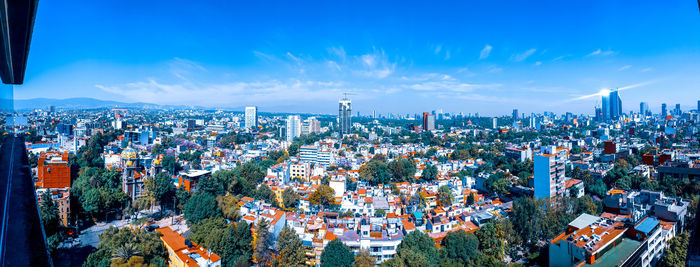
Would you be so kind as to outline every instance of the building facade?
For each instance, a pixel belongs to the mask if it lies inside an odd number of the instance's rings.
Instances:
[[[258,111],[256,106],[250,106],[245,108],[245,128],[249,129],[253,129],[257,128],[257,111]]]
[[[301,120],[299,116],[297,115],[291,115],[287,117],[286,126],[286,136],[285,140],[289,142],[292,142],[295,138],[300,136],[301,134]]]
[[[50,152],[42,152],[38,160],[37,167],[37,174],[38,180],[36,184],[37,188],[66,188],[71,186],[71,172],[68,160],[68,152],[63,152],[63,153],[48,151]]]
[[[563,196],[565,193],[565,163],[567,156],[567,151],[564,149],[559,149],[554,146],[547,146],[542,148],[542,152],[539,154],[534,156],[534,197],[539,199],[548,197]]]
[[[342,138],[343,135],[350,134],[352,125],[351,118],[352,107],[351,106],[351,100],[344,98],[339,101],[339,111],[338,120],[339,134]]]

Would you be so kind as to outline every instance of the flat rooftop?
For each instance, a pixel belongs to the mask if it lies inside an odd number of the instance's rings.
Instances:
[[[605,253],[592,264],[585,264],[582,266],[618,266],[628,258],[642,243],[628,238],[621,238],[620,243]]]

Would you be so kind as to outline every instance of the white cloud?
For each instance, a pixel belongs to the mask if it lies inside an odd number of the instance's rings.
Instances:
[[[623,71],[628,69],[631,68],[631,65],[625,65],[623,66],[619,68],[618,67],[618,71]]]
[[[284,81],[276,80],[270,80],[246,82],[236,82],[212,84],[190,83],[163,83],[150,78],[145,81],[142,81],[112,86],[98,84],[94,86],[104,91],[118,95],[130,100],[161,104],[187,104],[207,106],[237,106],[251,104],[275,104],[280,102],[317,101],[333,101],[345,90],[343,83],[333,82],[292,79]]]
[[[346,59],[347,54],[343,47],[342,46],[340,47],[332,47],[327,49],[329,53],[330,54],[337,58],[342,62],[344,62]]]
[[[299,58],[300,57],[295,56],[290,52],[287,52],[286,56],[293,61],[300,64],[304,62]]]
[[[205,72],[208,70],[201,65],[193,61],[176,57],[168,63],[169,68],[172,75],[184,81],[188,80],[188,78],[192,73],[201,72]]]
[[[586,56],[608,56],[617,54],[617,52],[611,50],[607,50],[597,49]]]
[[[525,60],[535,53],[536,51],[536,49],[532,48],[534,49],[530,49],[524,52],[519,54],[515,54],[511,56],[511,60],[515,62],[520,62]]]
[[[501,84],[485,84],[467,83],[445,74],[429,74],[423,77],[416,77],[421,81],[417,83],[403,85],[406,88],[419,91],[436,91],[444,93],[449,92],[472,92],[479,89],[493,89],[501,86]]]
[[[342,68],[337,62],[330,60],[328,61],[327,62],[328,66],[338,71],[342,71]]]
[[[499,73],[503,71],[503,69],[497,66],[491,66],[490,68],[489,66],[488,72],[491,73]]]
[[[439,54],[442,49],[442,45],[437,45],[434,50],[434,54],[437,54],[435,55]]]
[[[641,72],[648,72],[653,71],[653,68],[649,67],[645,68],[644,68],[639,71]]]
[[[492,46],[491,46],[488,44],[486,44],[484,48],[481,50],[480,54],[479,59],[484,59],[488,58],[492,50]]]
[[[536,61],[538,62],[534,62],[536,63],[533,65],[538,66],[542,65],[542,62],[540,61]]]
[[[397,64],[394,62],[390,62],[383,50],[377,50],[375,49],[374,53],[361,55],[355,58],[361,63],[355,69],[354,73],[367,77],[382,79],[387,77],[394,73]]]
[[[264,60],[265,61],[271,61],[276,60],[276,57],[272,56],[273,55],[268,54],[258,51],[253,51],[253,54],[260,59]]]

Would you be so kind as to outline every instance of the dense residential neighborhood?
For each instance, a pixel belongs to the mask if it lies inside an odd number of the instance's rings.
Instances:
[[[509,265],[590,266],[675,266],[686,261],[685,253],[695,220],[700,182],[699,114],[695,110],[664,116],[631,112],[612,119],[582,115],[546,113],[507,117],[480,117],[469,114],[427,113],[417,115],[353,116],[341,109],[351,101],[343,99],[339,116],[261,114],[256,107],[246,108],[244,113],[220,110],[99,109],[89,110],[34,109],[24,114],[29,121],[23,128],[48,243],[55,259],[77,251],[87,251],[83,266],[129,265],[212,266],[353,266],[504,266]]]

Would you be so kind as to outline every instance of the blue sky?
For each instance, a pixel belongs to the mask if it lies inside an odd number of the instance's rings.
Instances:
[[[337,113],[337,100],[345,92],[351,92],[355,112],[414,113],[438,109],[448,112],[491,114],[510,114],[514,107],[525,113],[545,111],[591,113],[599,97],[581,97],[594,94],[603,88],[634,87],[620,93],[625,111],[638,110],[640,101],[647,101],[654,112],[658,112],[661,103],[680,103],[686,109],[695,108],[700,95],[700,16],[696,1],[532,1],[522,2],[500,1],[323,1],[303,3],[293,1],[42,1],[39,5],[24,86],[16,86],[15,97],[21,99],[40,97],[58,98],[89,97],[130,102],[138,101],[162,104],[188,104],[218,107],[259,106],[261,111]]]

